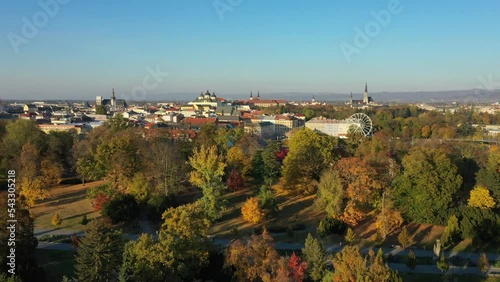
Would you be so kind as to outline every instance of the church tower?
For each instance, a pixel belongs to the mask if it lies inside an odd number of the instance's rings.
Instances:
[[[111,106],[114,107],[116,106],[116,100],[114,88],[113,87],[112,91]]]
[[[365,89],[363,101],[364,104],[368,104],[369,102],[368,91],[367,86],[367,82],[365,85]]]
[[[353,100],[352,91],[350,94],[350,105],[353,105]]]
[[[251,91],[249,100],[253,100],[253,91]]]

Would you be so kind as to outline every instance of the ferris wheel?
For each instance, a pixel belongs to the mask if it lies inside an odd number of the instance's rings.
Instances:
[[[349,119],[352,123],[352,129],[354,133],[359,133],[364,135],[365,136],[370,136],[372,132],[372,122],[370,118],[365,114],[361,113],[354,113]]]

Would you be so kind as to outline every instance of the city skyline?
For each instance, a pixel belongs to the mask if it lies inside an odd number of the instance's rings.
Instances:
[[[302,1],[275,1],[271,3],[259,1],[153,1],[146,4],[137,2],[56,1],[47,0],[24,3],[2,2],[0,33],[4,37],[0,42],[0,57],[5,67],[0,69],[0,98],[9,99],[91,99],[99,95],[106,96],[114,86],[124,99],[139,100],[174,93],[196,93],[207,88],[223,95],[248,95],[251,90],[263,93],[362,93],[362,86],[368,80],[371,93],[386,92],[442,91],[482,88],[487,90],[498,88],[500,58],[492,56],[500,41],[492,35],[500,2],[484,1],[479,4],[469,1],[363,1],[349,2],[317,1],[313,3]],[[30,25],[35,26],[30,35]]]

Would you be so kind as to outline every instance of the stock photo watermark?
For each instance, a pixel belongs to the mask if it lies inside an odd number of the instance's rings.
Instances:
[[[167,72],[162,72],[157,64],[154,70],[151,66],[147,66],[145,69],[147,73],[142,80],[142,84],[137,86],[133,87],[130,93],[130,97],[121,97],[124,98],[129,98],[134,101],[144,101],[148,95],[149,92],[154,90],[159,87],[159,86],[170,74]]]
[[[20,52],[19,47],[24,44],[28,44],[30,40],[34,38],[38,34],[39,30],[44,28],[49,22],[50,18],[54,18],[59,12],[61,7],[65,5],[72,0],[42,0],[37,3],[41,9],[34,13],[31,17],[32,18],[22,17],[21,20],[23,24],[21,28],[20,33],[10,32],[7,35],[9,41],[13,50],[17,54]]]
[[[231,12],[233,11],[235,7],[239,6],[243,1],[244,0],[214,0],[212,3],[215,10],[221,22],[222,21],[224,20],[224,16],[227,12]]]
[[[387,4],[387,8],[377,12],[372,10],[370,14],[373,18],[365,24],[363,28],[356,26],[354,29],[355,33],[352,44],[344,41],[339,46],[347,62],[350,63],[354,54],[360,54],[363,49],[369,46],[372,40],[381,33],[383,28],[387,27],[391,22],[394,15],[400,14],[403,10],[400,0],[390,0]]]

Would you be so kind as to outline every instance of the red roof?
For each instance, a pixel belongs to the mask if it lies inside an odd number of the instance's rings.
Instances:
[[[183,120],[184,123],[191,124],[198,124],[198,125],[210,123],[214,123],[216,122],[216,118],[194,118],[188,117]]]

